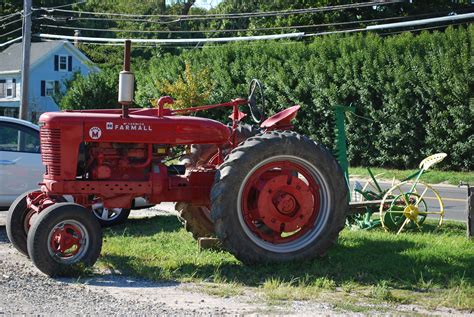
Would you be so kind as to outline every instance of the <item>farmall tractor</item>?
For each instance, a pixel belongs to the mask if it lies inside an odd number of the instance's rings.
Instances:
[[[290,107],[263,121],[263,92],[258,81],[252,81],[249,98],[237,99],[221,104],[174,110],[166,107],[174,102],[170,97],[159,98],[158,108],[128,109],[127,103],[133,99],[133,80],[126,58],[125,71],[121,73],[120,98],[123,109],[55,112],[43,114],[40,118],[41,153],[46,172],[38,190],[21,195],[10,208],[7,218],[7,233],[12,244],[31,259],[38,269],[50,276],[74,274],[80,268],[93,265],[99,257],[102,244],[102,232],[98,221],[91,211],[93,203],[99,198],[106,208],[130,208],[134,197],[144,197],[153,204],[164,202],[177,202],[183,218],[194,221],[194,228],[206,226],[207,220],[225,248],[245,263],[279,262],[309,259],[323,255],[336,241],[340,230],[344,227],[348,203],[348,192],[343,173],[338,163],[326,148],[304,136],[292,131],[291,121],[296,116],[299,106]],[[232,110],[232,126],[209,119],[182,115],[218,107],[227,107]],[[176,149],[184,146],[191,150],[178,165],[166,164]],[[251,116],[260,126],[252,129],[240,122],[245,115],[239,108],[250,107]],[[74,202],[65,201],[65,196],[73,197]]]

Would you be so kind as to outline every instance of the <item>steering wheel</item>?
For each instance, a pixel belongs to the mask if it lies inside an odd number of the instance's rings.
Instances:
[[[257,123],[261,123],[264,119],[265,113],[264,114],[265,106],[265,100],[264,95],[263,88],[260,82],[256,79],[252,79],[249,86],[249,90],[248,103],[253,120]]]

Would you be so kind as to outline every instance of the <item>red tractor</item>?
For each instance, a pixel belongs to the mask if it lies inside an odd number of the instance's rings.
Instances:
[[[102,241],[101,228],[90,207],[100,198],[106,208],[130,208],[134,197],[144,197],[151,203],[178,202],[182,217],[215,233],[225,248],[245,263],[294,261],[321,256],[336,242],[339,232],[344,226],[348,203],[348,193],[343,173],[338,163],[325,147],[291,130],[291,121],[296,116],[299,106],[293,106],[276,114],[262,122],[257,129],[250,130],[240,122],[244,116],[239,107],[249,105],[252,116],[259,124],[263,117],[263,93],[258,82],[253,81],[248,99],[235,99],[226,103],[179,110],[168,109],[164,105],[174,103],[170,97],[160,97],[158,108],[70,111],[43,114],[39,119],[42,158],[46,171],[39,189],[20,196],[10,208],[7,218],[7,231],[9,239],[18,250],[28,256],[41,271],[50,276],[70,274],[80,267],[93,265],[100,255]],[[232,108],[232,126],[209,119],[182,115],[219,107]],[[182,147],[189,149],[181,165],[171,165],[166,162]],[[65,201],[64,195],[73,196],[74,203]],[[192,230],[198,237],[201,232]]]

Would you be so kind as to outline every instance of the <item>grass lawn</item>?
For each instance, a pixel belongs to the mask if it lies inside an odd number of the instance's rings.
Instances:
[[[460,181],[467,182],[474,185],[474,172],[461,172],[449,171],[429,170],[423,174],[421,180],[427,183],[431,184],[446,183],[454,185],[458,185]],[[374,175],[385,173],[376,178],[379,179],[383,179],[391,181],[394,176],[396,180],[403,180],[408,176],[418,171],[419,170],[402,170],[378,168],[371,168]],[[366,167],[349,167],[349,173],[351,177],[369,178],[370,176]]]
[[[464,223],[448,222],[438,229],[431,223],[425,224],[422,232],[408,232],[398,236],[378,229],[371,231],[353,231],[346,229],[342,232],[338,243],[323,259],[311,261],[273,265],[245,266],[226,251],[199,251],[196,243],[174,216],[158,216],[147,219],[132,219],[123,225],[106,230],[100,266],[112,268],[128,275],[159,281],[198,282],[202,281],[216,283],[219,287],[203,284],[203,291],[219,296],[235,296],[249,289],[268,302],[286,300],[324,300],[344,310],[364,312],[372,303],[393,305],[398,304],[414,304],[433,309],[440,306],[461,309],[474,309],[474,243],[466,239]]]

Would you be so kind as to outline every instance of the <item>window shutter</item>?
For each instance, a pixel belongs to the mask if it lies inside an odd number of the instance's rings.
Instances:
[[[16,97],[16,80],[14,77],[12,80],[13,85],[12,83],[12,87],[13,91],[12,93],[12,97]]]
[[[55,81],[54,84],[54,90],[55,94],[59,94],[60,90],[60,86],[59,81]]]
[[[45,82],[44,80],[41,80],[41,96],[45,96],[46,94],[46,92],[45,89],[46,91]]]
[[[59,57],[58,55],[54,55],[54,71],[58,71],[59,67]]]
[[[72,56],[68,56],[68,71],[71,72],[72,70]]]
[[[4,98],[6,94],[6,80],[0,80],[0,98]]]

